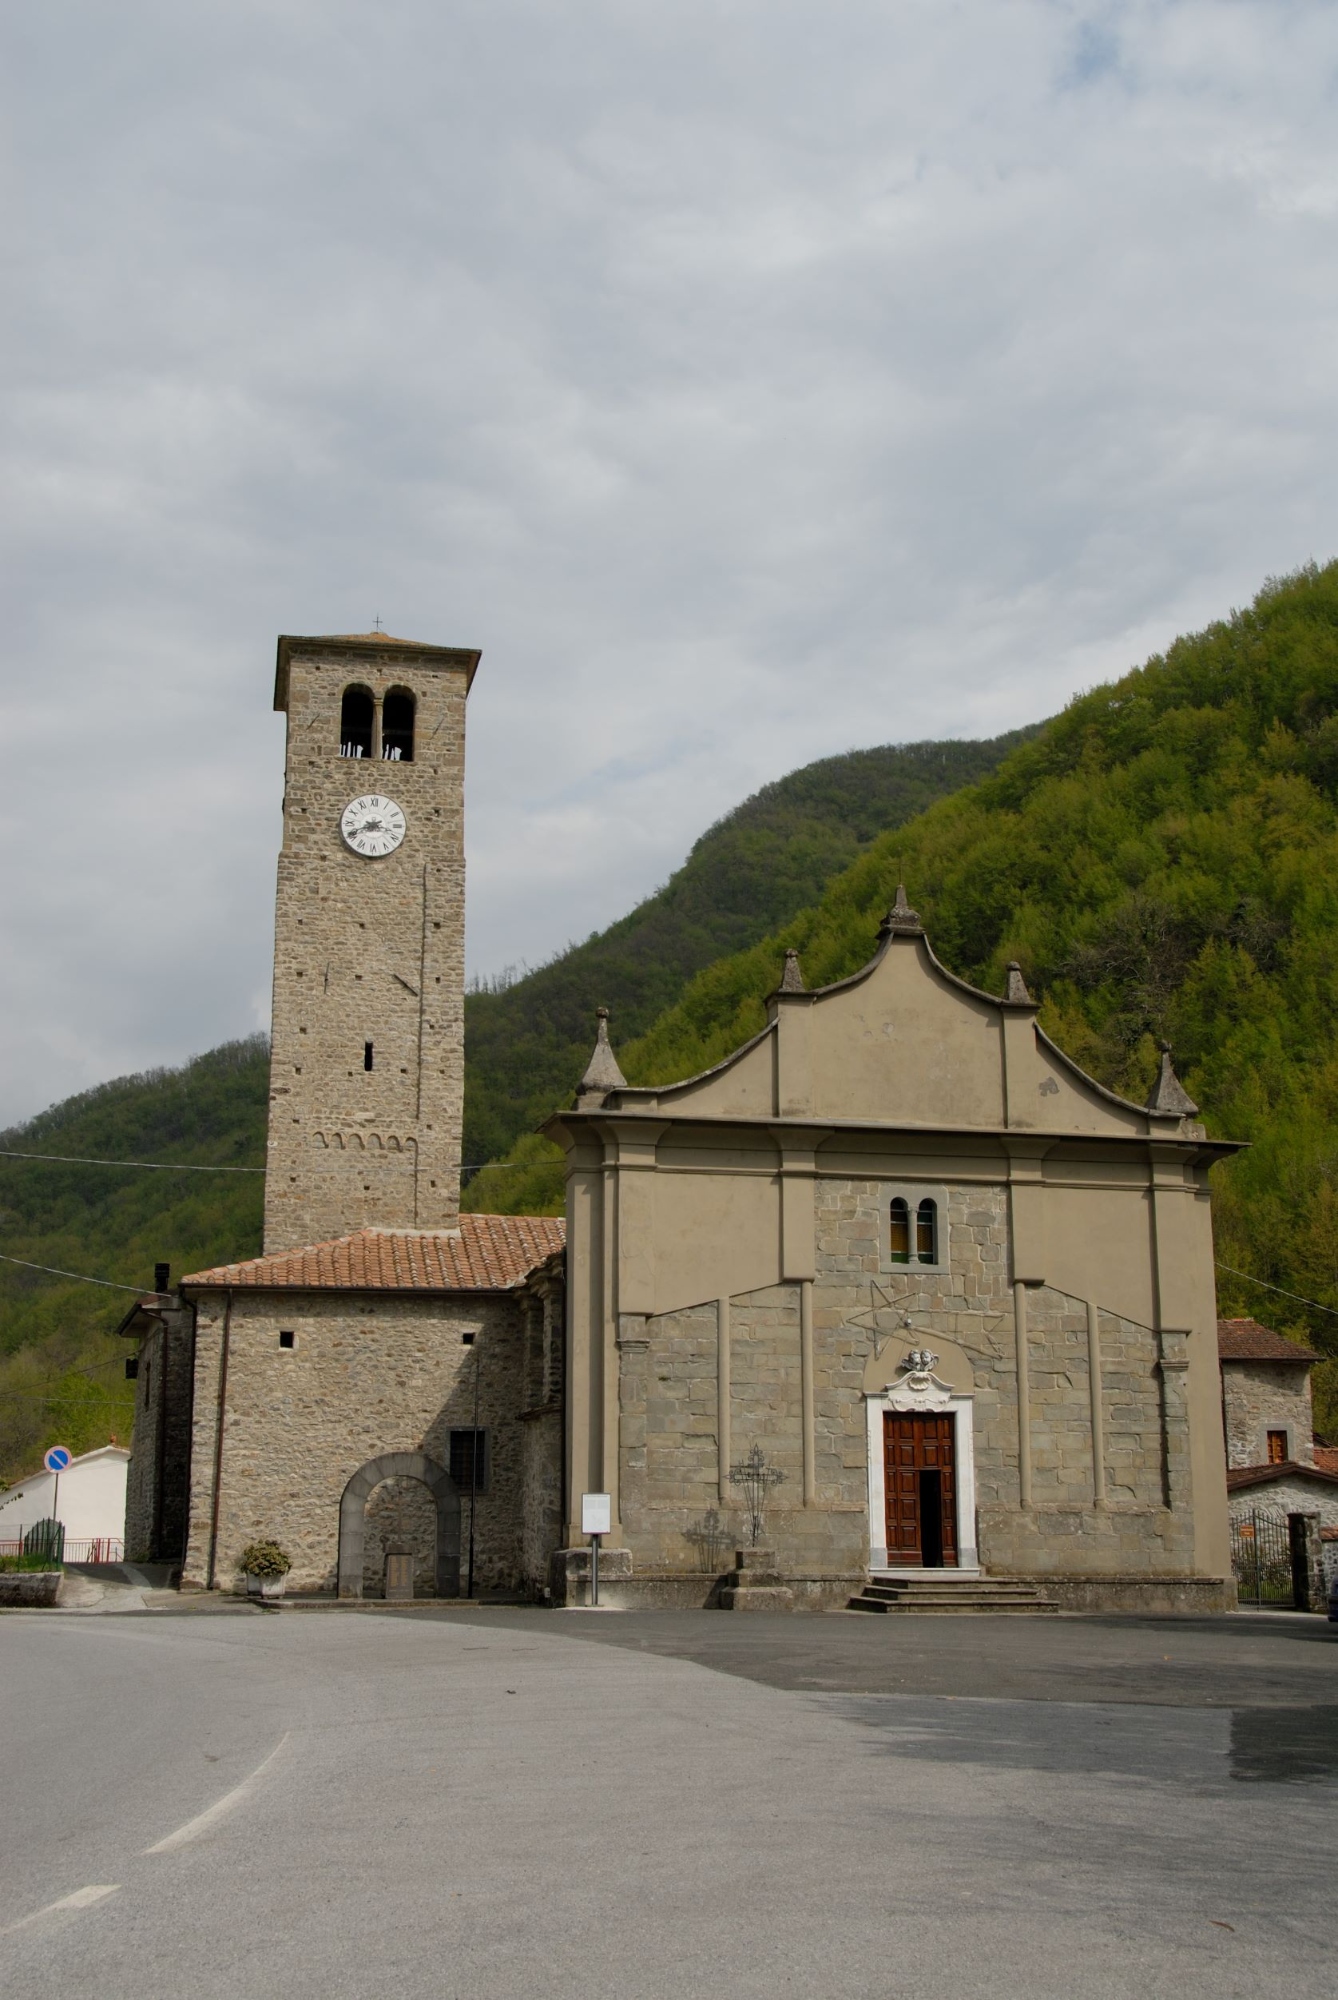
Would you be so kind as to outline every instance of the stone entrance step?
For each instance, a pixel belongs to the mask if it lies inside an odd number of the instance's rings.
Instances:
[[[928,1614],[997,1613],[1029,1615],[1053,1614],[1060,1608],[1028,1580],[964,1575],[958,1578],[942,1571],[872,1578],[860,1594],[848,1600],[848,1610],[873,1613]]]

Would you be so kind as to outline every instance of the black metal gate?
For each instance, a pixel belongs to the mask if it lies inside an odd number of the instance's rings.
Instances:
[[[1231,1524],[1232,1563],[1240,1605],[1256,1608],[1305,1608],[1307,1600],[1304,1544],[1298,1549],[1292,1522],[1287,1515],[1257,1510],[1233,1517]]]

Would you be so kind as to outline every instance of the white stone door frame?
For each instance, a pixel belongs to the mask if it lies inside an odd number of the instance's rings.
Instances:
[[[882,1571],[889,1567],[886,1537],[886,1505],[884,1459],[884,1417],[889,1413],[922,1410],[951,1414],[954,1420],[954,1442],[958,1571],[979,1568],[975,1536],[976,1497],[975,1493],[973,1399],[970,1395],[956,1395],[935,1380],[930,1393],[908,1394],[902,1383],[876,1394],[867,1394],[867,1447],[870,1524],[870,1569]]]

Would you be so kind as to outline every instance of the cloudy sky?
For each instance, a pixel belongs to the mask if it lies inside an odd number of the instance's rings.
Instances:
[[[3,791],[1,1123],[117,1073],[183,1057],[265,1024],[283,730],[270,705],[275,634],[367,629],[484,649],[469,720],[470,968],[485,973],[545,955],[612,919],[667,876],[704,826],[763,782],[819,755],[878,742],[991,733],[1032,718],[1251,595],[1265,576],[1337,553],[1338,7],[1277,0],[802,0],[228,0],[208,9],[169,0],[52,0],[3,13],[5,209]]]

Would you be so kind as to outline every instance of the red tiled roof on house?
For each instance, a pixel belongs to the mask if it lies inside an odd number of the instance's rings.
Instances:
[[[1338,1476],[1338,1447],[1322,1445],[1316,1443],[1313,1448],[1314,1463],[1318,1469]]]
[[[237,1288],[327,1290],[497,1291],[511,1288],[565,1245],[565,1224],[562,1218],[464,1214],[458,1232],[414,1232],[365,1229],[340,1238],[190,1274],[181,1280],[183,1286],[205,1289]]]
[[[1220,1319],[1217,1323],[1220,1360],[1283,1362],[1294,1364],[1318,1362],[1322,1357],[1311,1349],[1287,1338],[1249,1318],[1237,1319]]]
[[[1282,1461],[1230,1468],[1226,1475],[1228,1492],[1288,1479],[1317,1480],[1325,1484],[1338,1485],[1338,1474],[1295,1461]]]

